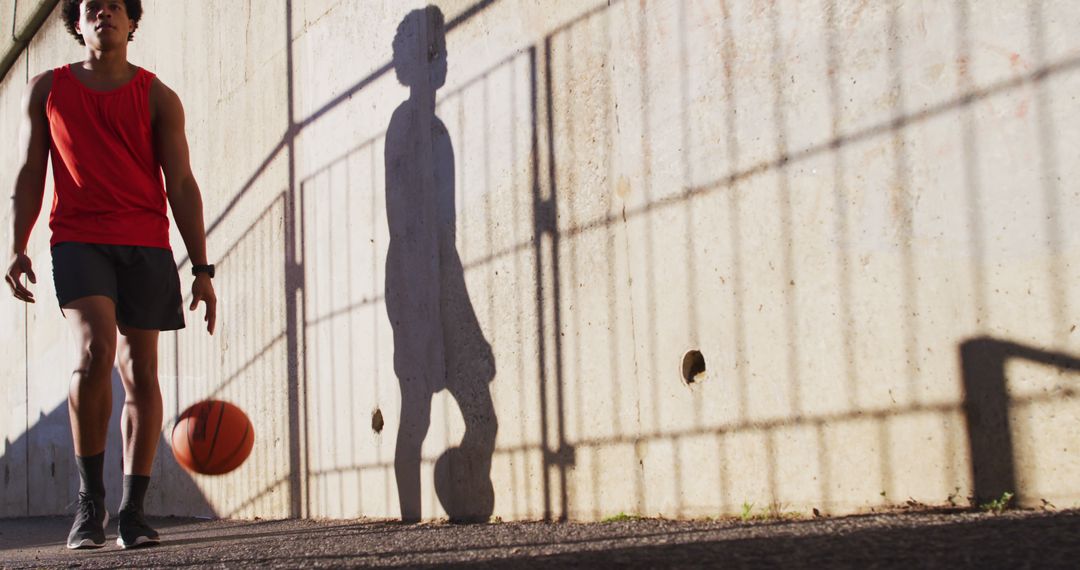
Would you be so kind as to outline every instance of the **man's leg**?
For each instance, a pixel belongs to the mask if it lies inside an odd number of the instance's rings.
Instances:
[[[158,542],[158,533],[148,526],[143,517],[143,502],[150,480],[153,462],[162,426],[162,401],[157,372],[158,331],[141,329],[120,325],[121,336],[118,353],[118,363],[126,395],[121,422],[124,450],[124,491],[118,519],[119,538],[116,543],[125,548]]]
[[[68,401],[74,446],[80,475],[79,509],[68,540],[68,548],[94,548],[104,546],[105,541],[104,526],[109,519],[104,504],[103,466],[109,419],[111,415],[111,373],[116,351],[116,332],[115,305],[108,296],[87,296],[68,303],[63,309],[76,337],[76,365],[70,379]]]
[[[118,364],[126,395],[122,416],[122,429],[124,448],[124,475],[150,476],[152,467],[161,431],[163,414],[161,394],[158,379],[158,369],[157,352],[159,331],[132,328],[120,324],[121,335],[118,345]]]

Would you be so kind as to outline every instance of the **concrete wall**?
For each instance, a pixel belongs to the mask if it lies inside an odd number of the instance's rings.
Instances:
[[[1073,33],[1080,6],[1068,1],[925,2],[785,1],[443,1],[446,69],[417,60],[440,36],[436,19],[406,15],[424,3],[323,0],[260,2],[150,1],[130,59],[157,72],[185,100],[193,164],[204,191],[211,256],[219,263],[220,333],[209,339],[191,316],[188,329],[161,339],[166,408],[173,414],[203,397],[227,398],[248,411],[257,429],[256,451],[242,468],[222,478],[191,476],[177,469],[162,446],[153,512],[247,517],[600,518],[620,512],[685,517],[768,511],[847,513],[912,501],[934,504],[1015,493],[1022,506],[1080,507],[1080,338],[1076,299],[1080,293],[1080,197],[1071,181],[1080,177],[1080,39]],[[64,512],[76,488],[63,409],[68,338],[48,281],[47,230],[41,221],[31,249],[39,277],[36,306],[3,302],[3,387],[3,516]],[[31,73],[80,58],[78,48],[52,20],[0,86],[0,131],[14,137],[21,87]],[[15,152],[0,150],[0,185],[11,186]],[[695,349],[705,364],[684,369],[684,355]],[[173,243],[186,276],[182,241]]]

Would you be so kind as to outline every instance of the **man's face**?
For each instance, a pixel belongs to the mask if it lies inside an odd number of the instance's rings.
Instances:
[[[82,0],[80,7],[80,14],[77,30],[81,34],[86,45],[98,49],[114,47],[127,43],[129,35],[135,30],[135,23],[129,19],[124,0]]]

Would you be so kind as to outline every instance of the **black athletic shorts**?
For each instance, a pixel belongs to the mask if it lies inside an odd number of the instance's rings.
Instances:
[[[110,297],[116,305],[116,317],[119,324],[141,329],[162,330],[177,330],[185,327],[177,268],[171,250],[151,247],[108,245],[73,242],[63,242],[52,246],[53,274],[57,296],[61,309],[73,301],[83,297],[98,295]]]

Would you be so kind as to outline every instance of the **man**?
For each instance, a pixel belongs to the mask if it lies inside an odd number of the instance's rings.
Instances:
[[[34,303],[34,296],[21,280],[37,281],[25,249],[42,204],[48,157],[52,162],[55,193],[50,218],[54,278],[59,305],[77,340],[77,356],[68,395],[73,441],[81,480],[77,515],[67,543],[68,549],[104,547],[108,514],[104,505],[103,463],[111,404],[111,368],[116,361],[126,394],[122,415],[124,487],[117,519],[118,545],[125,548],[159,542],[158,533],[144,521],[142,506],[162,425],[162,404],[157,375],[158,331],[184,327],[179,279],[169,243],[167,201],[193,264],[192,309],[204,301],[207,331],[214,333],[217,300],[212,283],[213,266],[207,264],[201,194],[190,168],[182,105],[176,94],[149,72],[127,62],[127,50],[142,14],[141,0],[62,0],[62,17],[69,32],[86,48],[86,60],[40,74],[30,81],[24,98],[19,143],[21,158],[13,196],[12,260],[5,278],[16,299]]]

